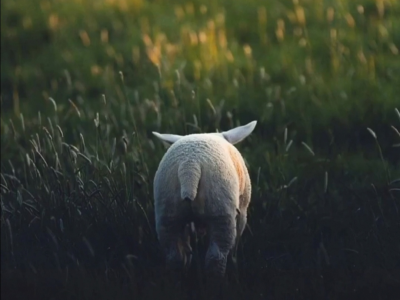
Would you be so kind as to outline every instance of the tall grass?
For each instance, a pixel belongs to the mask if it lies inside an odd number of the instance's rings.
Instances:
[[[178,298],[185,294],[197,299],[201,294],[194,264],[186,290],[175,289],[168,284],[154,226],[152,180],[157,166],[166,148],[152,137],[151,130],[181,134],[224,130],[255,119],[259,121],[255,133],[238,146],[248,164],[253,185],[248,225],[239,248],[239,281],[228,271],[228,299],[320,299],[380,297],[390,299],[400,286],[399,199],[399,78],[399,4],[395,1],[244,1],[88,1],[7,1],[1,3],[2,74],[1,155],[1,246],[2,296],[15,299],[27,295],[39,299],[145,299]],[[199,240],[199,249],[204,251],[205,244]]]

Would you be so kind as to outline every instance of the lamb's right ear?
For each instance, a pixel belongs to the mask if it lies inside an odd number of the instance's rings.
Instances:
[[[222,134],[225,139],[232,144],[234,144],[238,143],[251,134],[251,133],[254,129],[257,123],[257,121],[252,121],[246,125],[240,126],[225,132],[222,132]]]
[[[161,134],[157,132],[152,132],[156,137],[165,142],[169,144],[172,144],[179,140],[182,136],[178,135],[170,134]]]

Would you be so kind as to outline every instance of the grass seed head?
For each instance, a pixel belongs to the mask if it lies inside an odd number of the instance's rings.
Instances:
[[[367,129],[370,133],[374,139],[377,139],[377,135],[376,134],[372,129],[368,128]]]

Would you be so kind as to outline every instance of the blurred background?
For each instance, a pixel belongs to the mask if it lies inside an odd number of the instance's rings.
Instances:
[[[399,49],[400,37],[399,4],[395,0],[331,1],[259,1],[255,0],[223,1],[150,1],[134,0],[12,1],[4,0],[1,5],[1,85],[3,111],[11,110],[17,115],[22,112],[42,110],[49,106],[49,97],[66,106],[69,98],[76,102],[81,98],[88,102],[99,101],[102,94],[117,98],[121,71],[128,90],[150,100],[155,92],[154,81],[166,94],[163,98],[171,99],[170,91],[178,81],[201,94],[199,98],[209,98],[215,107],[224,99],[225,109],[269,122],[284,118],[301,124],[306,131],[317,130],[311,125],[326,126],[331,123],[338,127],[378,124],[387,121],[398,99]],[[194,106],[185,102],[188,111]],[[200,107],[207,106],[206,101],[201,101]]]
[[[152,299],[173,291],[162,290],[161,259],[154,230],[152,179],[166,147],[151,135],[151,131],[182,134],[225,130],[257,119],[258,123],[253,134],[238,146],[248,164],[253,184],[253,200],[239,256],[242,284],[235,286],[253,299],[332,299],[373,295],[387,297],[399,285],[400,245],[395,233],[399,231],[400,61],[400,2],[396,0],[269,0],[190,0],[1,0],[1,87],[2,281],[12,294],[35,288],[31,295],[44,300],[69,290],[63,299],[75,299],[77,293],[89,299],[113,296]],[[230,300],[241,294],[233,288]],[[92,289],[101,291],[93,297]]]

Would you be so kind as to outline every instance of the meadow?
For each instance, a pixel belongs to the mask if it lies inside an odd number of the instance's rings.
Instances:
[[[1,299],[200,299],[202,295],[201,270],[195,259],[186,290],[173,289],[165,275],[162,255],[154,228],[153,176],[166,148],[151,132],[185,134],[226,130],[253,120],[259,121],[255,131],[237,146],[247,162],[253,186],[248,222],[238,250],[238,277],[228,265],[227,283],[229,290],[226,299],[396,299],[400,291],[400,14],[400,2],[396,0],[273,0],[269,1],[255,0],[170,0],[1,0]],[[205,243],[199,239],[196,252],[200,257]]]

